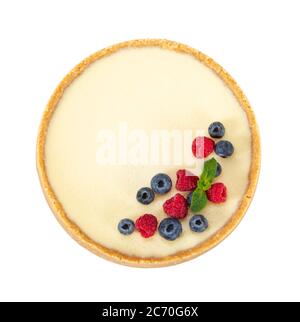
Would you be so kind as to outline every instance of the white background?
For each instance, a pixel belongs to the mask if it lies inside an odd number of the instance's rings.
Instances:
[[[0,0],[0,87],[0,149],[1,153],[0,182],[1,195],[0,222],[0,300],[57,301],[126,301],[191,301],[300,300],[300,235],[299,118],[300,98],[299,94],[300,54],[299,42],[300,24],[300,9],[298,0],[270,1],[198,1],[161,1],[87,1],[6,1]],[[76,64],[93,52],[114,43],[135,38],[165,38],[185,43],[202,51],[215,59],[236,79],[248,97],[255,111],[261,130],[263,155],[261,177],[255,198],[246,216],[234,233],[216,248],[195,260],[174,267],[155,269],[142,269],[123,267],[98,258],[76,244],[56,222],[45,201],[39,185],[35,164],[35,147],[37,131],[43,110],[52,91],[65,74]]]

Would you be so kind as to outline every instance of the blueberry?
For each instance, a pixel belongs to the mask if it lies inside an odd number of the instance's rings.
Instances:
[[[171,179],[168,175],[160,173],[154,176],[151,181],[151,187],[154,192],[160,194],[164,194],[170,191],[172,187],[172,183]]]
[[[154,199],[155,196],[153,190],[147,187],[142,187],[144,188],[139,189],[136,196],[137,200],[141,203],[145,205],[147,205],[151,203]]]
[[[193,191],[188,194],[186,199],[187,199],[188,208],[189,207],[190,207],[192,200]]]
[[[215,177],[217,177],[221,175],[222,171],[222,167],[219,162],[218,164],[217,162],[217,168]]]
[[[159,234],[164,238],[172,241],[176,239],[181,235],[182,231],[182,226],[179,220],[174,218],[164,218],[160,223],[158,230],[159,230]]]
[[[213,122],[209,127],[208,131],[210,136],[213,138],[222,138],[225,134],[225,128],[223,124],[219,122]]]
[[[234,152],[234,147],[231,142],[224,140],[222,140],[217,143],[216,142],[215,149],[215,153],[221,157],[226,158],[231,156]]]
[[[123,219],[119,222],[118,227],[118,229],[120,233],[125,235],[129,235],[134,231],[135,227],[135,225],[133,221],[129,219]]]
[[[208,222],[206,218],[202,215],[195,215],[190,219],[189,223],[190,229],[195,232],[201,232],[205,231],[208,227]]]

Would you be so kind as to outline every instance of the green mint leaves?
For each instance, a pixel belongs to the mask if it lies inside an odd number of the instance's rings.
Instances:
[[[204,167],[199,181],[198,182],[198,188],[203,188],[201,189],[205,191],[208,190],[210,188],[215,177],[217,168],[217,161],[213,158],[204,163]]]
[[[207,202],[207,197],[205,191],[207,191],[211,186],[216,174],[217,168],[217,161],[213,158],[204,163],[204,166],[203,171],[198,182],[197,188],[196,188],[192,195],[191,210],[192,212],[196,212],[200,211],[206,206]]]
[[[192,200],[190,208],[192,212],[197,212],[201,210],[206,206],[207,202],[207,197],[205,191],[198,187],[198,188],[195,189],[192,196]]]

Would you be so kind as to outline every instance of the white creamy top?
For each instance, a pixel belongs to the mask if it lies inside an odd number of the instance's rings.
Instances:
[[[246,114],[231,91],[214,72],[190,55],[178,53],[165,49],[148,47],[124,49],[91,64],[65,91],[50,122],[45,147],[45,157],[48,177],[52,187],[68,216],[74,222],[93,240],[107,247],[128,255],[143,257],[160,257],[173,254],[179,251],[188,249],[202,242],[220,229],[231,217],[239,205],[247,187],[251,161],[251,135]],[[135,219],[145,213],[154,214],[160,220],[166,217],[162,208],[163,202],[175,194],[176,171],[187,167],[185,163],[169,165],[160,160],[155,164],[101,164],[102,138],[101,131],[106,130],[121,136],[119,127],[127,126],[127,133],[141,129],[146,136],[151,134],[153,130],[203,130],[206,136],[208,125],[214,121],[221,121],[227,130],[224,139],[230,140],[235,145],[235,154],[227,159],[222,159],[212,154],[222,165],[223,173],[216,181],[225,183],[228,189],[228,199],[224,204],[218,205],[209,203],[202,212],[209,220],[209,228],[202,234],[191,232],[188,225],[190,214],[183,221],[183,234],[176,241],[166,241],[157,233],[149,239],[143,239],[137,231],[129,236],[121,235],[117,228],[118,222],[124,218]],[[173,181],[173,190],[165,195],[156,197],[153,203],[147,206],[141,204],[136,201],[136,193],[139,188],[149,186],[151,178],[158,173],[168,173]],[[117,142],[112,141],[108,144],[118,144],[122,139],[116,137]],[[191,153],[189,141],[185,154]],[[130,150],[135,143],[131,141],[128,145]]]

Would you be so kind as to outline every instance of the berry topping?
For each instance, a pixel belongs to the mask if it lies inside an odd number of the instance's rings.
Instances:
[[[151,203],[154,199],[155,195],[152,189],[147,187],[142,187],[144,188],[139,189],[136,196],[137,200],[141,203],[145,205],[147,205]]]
[[[191,203],[192,203],[192,199],[193,191],[192,191],[187,195],[187,199],[186,197],[188,207],[190,207]]]
[[[199,179],[198,176],[193,175],[192,173],[185,170],[178,170],[177,172],[177,176],[176,189],[179,191],[190,191],[194,190],[197,186],[197,183]]]
[[[225,128],[223,124],[219,122],[213,122],[209,127],[208,131],[210,136],[213,138],[222,138],[225,134]]]
[[[157,219],[154,215],[150,214],[145,214],[143,215],[137,219],[135,224],[136,228],[141,234],[144,238],[148,238],[154,235],[158,224]]]
[[[215,183],[214,185],[213,183],[209,190],[206,191],[208,200],[214,203],[221,203],[226,201],[227,197],[227,190],[226,186],[222,183]]]
[[[224,140],[220,141],[215,145],[215,153],[221,157],[226,158],[231,156],[234,152],[234,147],[231,142]]]
[[[192,151],[195,157],[201,159],[201,158],[205,158],[210,155],[213,151],[215,146],[215,144],[213,140],[207,137],[198,137],[194,139],[192,145]]]
[[[172,241],[176,239],[181,235],[182,231],[182,226],[179,220],[174,218],[166,218],[162,220],[158,228],[159,234],[164,238]]]
[[[125,235],[129,235],[134,231],[135,227],[134,222],[132,220],[128,219],[123,219],[119,222],[118,227],[118,229],[121,234]]]
[[[219,164],[221,163],[217,163],[216,173],[215,177],[217,177],[221,175],[222,171],[222,166]]]
[[[190,219],[189,223],[190,229],[194,232],[200,232],[198,233],[205,231],[208,227],[208,222],[206,218],[202,215],[195,215]]]
[[[164,194],[170,191],[172,187],[172,183],[171,179],[168,175],[160,173],[154,176],[151,181],[151,187],[154,192],[160,194]]]
[[[186,199],[180,194],[176,194],[175,196],[168,200],[163,204],[163,208],[166,214],[170,216],[171,217],[179,219],[186,217],[188,211],[188,207]]]

